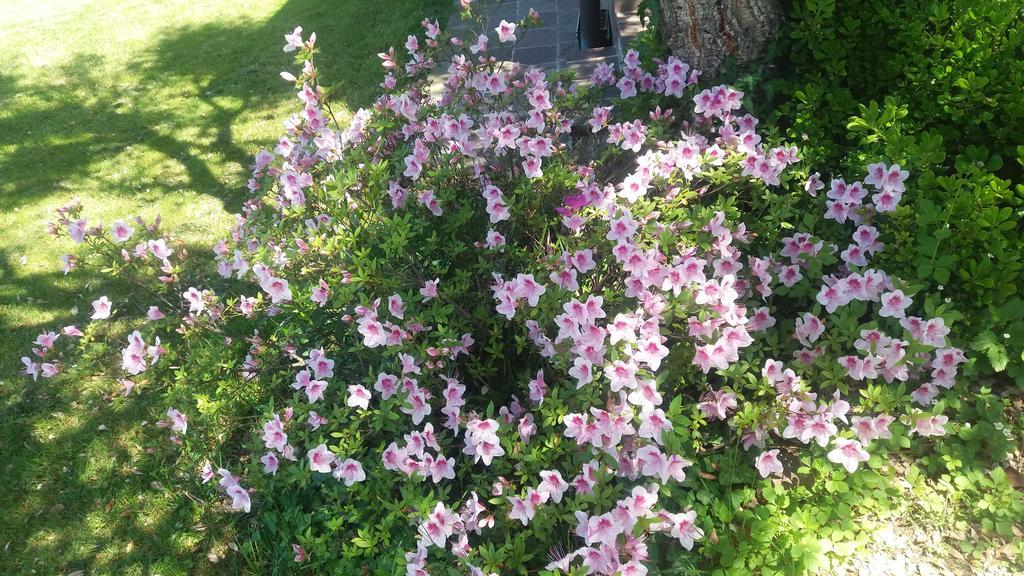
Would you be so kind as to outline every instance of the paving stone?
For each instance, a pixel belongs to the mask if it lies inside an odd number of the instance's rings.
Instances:
[[[514,58],[519,62],[525,65],[538,65],[547,62],[552,62],[556,60],[556,47],[552,45],[527,48],[519,48],[514,51]]]
[[[642,29],[637,13],[638,0],[602,0],[602,6],[616,6],[611,24],[617,32],[612,46],[586,50],[579,49],[577,34],[580,0],[478,0],[475,9],[484,9],[486,14],[486,30],[491,37],[491,55],[501,60],[513,58],[527,66],[538,66],[549,72],[567,69],[577,70],[580,78],[587,78],[600,63],[608,63],[617,67],[629,44]],[[502,19],[512,22],[526,17],[532,7],[536,9],[541,18],[541,27],[526,32],[513,50],[498,43],[492,32]],[[447,30],[465,30],[466,26],[459,18],[457,13],[452,15]],[[435,70],[435,80],[438,84],[444,80],[447,63]]]
[[[559,37],[557,29],[553,27],[544,27],[542,28],[531,29],[518,41],[517,48],[522,48],[540,46],[545,45],[554,47]]]
[[[514,5],[503,5],[494,9],[489,15],[489,21],[499,23],[502,19],[510,22],[515,22],[519,20],[518,11],[518,6]]]
[[[521,9],[525,8],[525,12],[528,12],[531,7],[541,13],[558,11],[560,9],[566,9],[565,3],[558,0],[520,0],[519,4]]]
[[[602,48],[584,49],[579,48],[575,42],[566,44],[562,44],[563,52],[561,59],[566,62],[575,60],[599,58],[604,59],[610,63],[615,63],[617,56],[617,51],[615,47],[611,46]]]

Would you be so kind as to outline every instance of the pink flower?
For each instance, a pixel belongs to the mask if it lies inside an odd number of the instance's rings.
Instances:
[[[946,337],[949,333],[949,328],[945,326],[944,318],[938,317],[929,320],[922,325],[921,330],[921,336],[918,340],[923,344],[936,347],[946,347]]]
[[[792,287],[803,278],[802,272],[800,270],[799,266],[794,264],[795,265],[782,266],[778,271],[779,278],[785,287]]]
[[[911,434],[917,434],[923,436],[945,436],[945,431],[944,426],[948,421],[948,417],[941,415],[937,415],[928,417],[918,418],[914,420],[914,426],[911,430]]]
[[[469,47],[471,53],[476,54],[482,51],[486,52],[488,48],[488,38],[485,34],[481,34],[477,36],[476,42]]]
[[[830,286],[828,285],[823,285],[816,297],[817,301],[824,306],[829,313],[833,313],[841,306],[849,303],[849,298],[841,288],[837,285]]]
[[[363,345],[372,348],[386,344],[388,340],[388,336],[384,329],[383,325],[379,322],[368,317],[365,317],[358,320],[358,332],[363,335]]]
[[[325,473],[331,473],[331,465],[336,459],[333,453],[329,450],[325,444],[321,444],[309,451],[307,455],[311,470],[315,472]]]
[[[623,99],[628,99],[637,95],[637,90],[636,83],[633,79],[623,76],[616,84],[616,86],[619,90],[619,97]]]
[[[373,388],[381,393],[383,399],[387,399],[394,395],[397,391],[398,377],[390,374],[380,373]]]
[[[416,362],[415,358],[411,355],[400,352],[398,356],[401,362],[402,366],[401,372],[403,376],[410,373],[416,374],[420,374],[420,368]]]
[[[755,465],[762,478],[767,478],[770,474],[782,475],[783,471],[782,462],[778,459],[779,449],[774,449],[763,452],[755,459]]]
[[[595,107],[591,117],[588,121],[593,133],[599,132],[608,122],[613,106],[607,106],[605,107]]]
[[[834,425],[830,416],[826,414],[820,414],[809,418],[804,421],[804,427],[799,435],[799,439],[804,443],[808,443],[813,439],[822,447],[826,446],[831,438],[838,432],[838,428]]]
[[[509,513],[509,519],[515,520],[519,520],[525,527],[533,517],[535,513],[535,508],[528,501],[517,496],[511,496],[507,498],[511,506]]]
[[[301,563],[305,562],[308,558],[307,554],[303,547],[297,544],[292,544],[294,555],[294,561],[297,563]]]
[[[542,405],[545,396],[548,390],[544,378],[543,369],[537,371],[537,373],[534,379],[531,379],[528,383],[528,396],[531,402],[538,406]]]
[[[273,304],[278,304],[292,299],[292,294],[289,288],[289,284],[287,280],[267,275],[260,283],[261,287],[270,297]]]
[[[667,416],[661,408],[654,409],[646,408],[640,413],[639,418],[641,423],[637,433],[641,438],[649,438],[660,444],[662,443],[661,434],[665,431],[671,431],[673,427]]]
[[[688,550],[692,549],[695,541],[703,538],[703,531],[695,525],[696,517],[696,512],[691,510],[689,512],[677,514],[668,514],[668,518],[670,523],[671,528],[670,532],[673,537],[679,539],[681,545]]]
[[[438,295],[438,287],[439,279],[425,281],[423,287],[419,291],[419,292],[423,298],[423,302],[426,302],[437,297]]]
[[[856,244],[851,244],[846,249],[841,252],[841,258],[850,266],[868,266],[868,261],[865,255],[863,247]]]
[[[901,290],[894,290],[894,291],[883,293],[880,299],[882,306],[878,314],[883,317],[905,318],[905,310],[912,303],[912,299],[904,294]]]
[[[560,503],[564,492],[568,489],[569,485],[562,477],[559,471],[555,470],[545,470],[540,472],[540,476],[543,480],[538,486],[537,491],[546,494],[554,503]]]
[[[569,369],[568,374],[577,380],[577,388],[581,388],[585,385],[591,382],[593,378],[592,373],[592,364],[588,359],[581,357],[577,357],[574,361],[573,367]]]
[[[303,48],[303,41],[301,37],[302,27],[296,27],[291,34],[286,34],[284,37],[286,41],[286,44],[283,49],[286,52],[290,52]]]
[[[527,413],[526,415],[519,419],[518,425],[518,429],[522,443],[524,444],[529,444],[531,438],[537,431],[537,427],[534,421],[533,413]]]
[[[394,294],[388,298],[388,309],[391,315],[399,319],[404,319],[404,305],[402,297],[398,294]]]
[[[366,475],[360,462],[351,458],[349,458],[338,463],[333,473],[335,478],[344,482],[345,486],[350,486],[355,483],[365,481]]]
[[[649,573],[646,567],[640,560],[631,560],[625,564],[621,565],[618,572],[619,576],[645,576]]]
[[[546,290],[545,286],[536,282],[534,278],[533,274],[518,274],[514,282],[513,294],[517,299],[522,298],[527,300],[528,304],[532,307],[536,307],[539,301],[539,297],[544,294]]]
[[[541,158],[529,154],[521,164],[525,175],[529,178],[538,178],[543,177],[542,162]]]
[[[313,371],[314,378],[329,378],[333,376],[334,361],[326,357],[323,347],[317,349],[311,349],[308,353],[308,364]]]
[[[308,414],[307,423],[311,430],[316,430],[321,426],[327,423],[328,419],[320,415],[317,412],[310,410]]]
[[[160,239],[150,240],[146,243],[148,249],[157,259],[166,260],[173,254],[174,250],[168,247],[165,239],[161,238]]]
[[[348,388],[349,395],[347,401],[347,406],[352,407],[359,407],[364,410],[368,410],[371,397],[370,392],[363,385],[349,385]]]
[[[852,473],[856,470],[860,462],[865,462],[869,459],[869,455],[863,448],[860,442],[856,440],[849,440],[841,438],[834,438],[833,443],[836,447],[827,454],[828,459],[833,462],[844,466],[848,472]]]
[[[59,337],[57,333],[51,331],[39,334],[36,339],[35,344],[39,345],[45,350],[52,348]]]
[[[466,429],[466,435],[464,453],[474,457],[474,462],[482,462],[486,466],[490,466],[492,459],[505,454],[497,434],[498,422],[492,419],[484,420],[475,419],[468,422]]]
[[[409,395],[407,404],[402,406],[401,410],[405,413],[411,415],[413,423],[417,425],[422,421],[425,416],[431,414],[432,408],[427,399],[426,394],[421,388],[417,388]]]
[[[122,221],[118,220],[111,225],[111,233],[112,241],[116,244],[120,244],[130,239],[134,232],[134,228],[130,226]]]
[[[817,197],[817,192],[824,188],[824,184],[820,178],[820,173],[814,172],[804,184],[805,193],[806,192],[813,197]]]
[[[141,332],[135,331],[128,336],[129,345],[122,350],[122,367],[128,374],[135,375],[144,371],[148,368],[147,357],[149,353],[146,345],[141,336]]]
[[[872,358],[862,358],[847,355],[849,356],[843,356],[838,359],[839,364],[845,368],[849,377],[858,381],[877,378],[878,374],[876,369],[875,362]]]
[[[60,373],[60,364],[50,363],[45,362],[40,364],[41,371],[41,375],[45,378],[52,378]]]
[[[733,410],[737,407],[737,400],[735,394],[721,390],[706,393],[698,404],[698,408],[709,418],[714,419],[725,420],[729,412]]]
[[[288,437],[284,430],[284,426],[277,414],[263,425],[263,433],[262,438],[266,447],[280,451],[284,450],[288,441]]]
[[[193,314],[200,314],[205,308],[204,294],[194,287],[190,287],[187,291],[182,294],[182,296],[189,304],[189,312]]]
[[[320,307],[323,307],[329,299],[331,292],[328,284],[321,278],[319,280],[317,285],[312,288],[311,300]]]
[[[571,439],[576,438],[578,444],[583,444],[586,440],[586,430],[588,419],[586,415],[577,413],[573,413],[565,415],[562,421],[566,428],[564,432],[564,436]]]
[[[455,475],[454,460],[443,456],[439,456],[430,463],[428,471],[433,483],[439,483],[444,479],[454,479]]]
[[[910,393],[910,397],[917,403],[923,406],[929,406],[935,401],[935,397],[939,396],[939,387],[931,382],[926,382],[919,386]]]
[[[60,257],[62,264],[62,272],[66,275],[72,270],[78,267],[77,257],[71,254],[65,254]]]
[[[647,364],[652,371],[657,371],[661,365],[661,361],[668,355],[668,348],[659,341],[662,337],[654,335],[650,338],[642,340],[637,343],[638,348],[634,356],[635,361]]]
[[[801,315],[796,321],[796,328],[795,333],[796,337],[801,344],[809,347],[821,337],[825,330],[825,324],[818,318],[809,312]]]
[[[294,381],[291,385],[292,388],[297,390],[300,389],[305,389],[313,378],[311,372],[307,369],[301,371],[297,373]]]
[[[87,222],[84,218],[79,220],[73,221],[68,224],[67,229],[69,236],[77,243],[83,243],[87,232]]]
[[[458,516],[444,506],[443,502],[438,502],[433,511],[429,514],[427,519],[420,525],[421,543],[428,545],[432,544],[443,548],[447,540],[454,532],[459,520]],[[426,550],[423,549],[421,559],[416,562],[418,564],[425,562],[426,554]]]
[[[877,437],[877,432],[874,425],[874,420],[870,417],[859,417],[852,417],[851,428],[858,437],[862,444],[866,444]]]
[[[205,460],[200,470],[200,476],[204,485],[215,478],[215,473],[209,460]]]
[[[279,461],[276,455],[272,452],[269,452],[262,456],[260,460],[263,466],[263,472],[266,474],[275,475],[279,466]]]
[[[305,387],[305,391],[309,402],[314,403],[322,399],[328,383],[323,380],[310,380]]]
[[[863,182],[879,189],[901,193],[905,191],[904,182],[909,176],[909,172],[901,169],[899,165],[895,164],[890,167],[886,167],[883,162],[868,165],[868,175]]]
[[[880,414],[875,417],[873,421],[873,426],[877,438],[888,439],[892,437],[892,433],[889,429],[890,424],[895,421],[895,418],[886,414]]]
[[[495,29],[498,34],[499,41],[503,43],[511,42],[515,42],[517,38],[516,35],[516,24],[510,23],[503,19]]]
[[[172,430],[184,435],[187,430],[187,417],[179,411],[173,408],[169,408],[165,414],[170,418],[170,426]]]
[[[622,526],[614,517],[610,512],[599,516],[593,516],[588,519],[587,526],[587,535],[586,542],[588,546],[592,546],[596,544],[604,544],[608,546],[615,546],[617,537],[622,532]]]
[[[25,367],[24,367],[23,371],[26,375],[31,376],[34,381],[37,380],[40,373],[40,365],[28,357],[22,357],[21,360]]]
[[[891,212],[895,210],[901,199],[903,193],[893,190],[885,190],[872,195],[871,198],[877,212],[882,213]]]
[[[875,227],[866,225],[860,225],[854,233],[853,239],[859,246],[872,253],[877,252],[884,248],[884,244],[878,241],[879,233]]]
[[[91,304],[94,312],[90,318],[94,320],[100,320],[109,318],[112,312],[112,302],[105,296],[102,296]]]
[[[647,476],[658,477],[664,483],[671,478],[681,482],[685,479],[685,469],[693,464],[677,455],[666,456],[656,445],[648,444],[637,450],[637,457],[641,473]]]
[[[248,514],[251,509],[251,502],[249,494],[247,490],[239,484],[235,483],[230,485],[226,489],[226,493],[231,499],[231,507],[235,510],[241,510]]]
[[[637,385],[637,381],[636,377],[637,367],[635,363],[630,362],[628,363],[621,360],[618,360],[604,367],[604,374],[609,379],[611,392],[617,392],[623,388],[634,389]]]
[[[492,249],[504,246],[506,242],[505,237],[495,230],[492,229],[487,232],[485,240],[485,246]]]
[[[727,369],[729,365],[728,358],[728,349],[721,344],[709,344],[697,347],[691,364],[699,366],[702,372],[706,374],[713,368],[722,370]]]

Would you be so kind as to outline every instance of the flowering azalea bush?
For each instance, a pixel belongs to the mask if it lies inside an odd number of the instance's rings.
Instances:
[[[1019,291],[1024,277],[1024,171],[1024,134],[1022,130],[1024,66],[1014,52],[1000,49],[1017,42],[1024,28],[1020,3],[990,2],[980,6],[970,1],[904,2],[890,10],[881,8],[884,2],[804,0],[788,5],[785,18],[792,24],[779,38],[778,59],[784,66],[754,66],[750,86],[767,112],[764,119],[792,138],[801,138],[803,155],[820,169],[863,165],[865,159],[883,155],[914,173],[914,193],[907,201],[908,211],[893,218],[892,249],[879,256],[890,268],[936,292],[942,292],[964,316],[957,330],[977,358],[964,375],[988,381],[1012,381],[1024,388],[1024,299]]]
[[[299,71],[282,73],[302,102],[276,145],[257,154],[248,186],[252,194],[226,237],[214,247],[215,274],[152,223],[138,218],[100,227],[75,203],[61,209],[49,231],[85,247],[63,259],[68,272],[81,265],[99,266],[139,287],[128,302],[97,297],[88,326],[43,333],[23,363],[31,379],[93,369],[104,359],[105,342],[121,350],[121,365],[111,369],[126,394],[161,394],[181,482],[204,486],[210,502],[251,519],[245,552],[255,561],[317,566],[343,573],[467,574],[550,573],[642,575],[703,565],[699,553],[727,567],[726,546],[773,536],[796,553],[773,563],[802,566],[806,541],[785,542],[764,512],[780,509],[782,487],[844,482],[848,475],[878,478],[887,451],[947,433],[942,398],[967,358],[948,339],[954,316],[910,284],[871,264],[887,246],[878,226],[913,192],[907,171],[880,161],[859,174],[826,178],[801,166],[796,147],[767,144],[742,106],[743,94],[726,86],[700,87],[698,73],[671,56],[646,70],[633,50],[618,69],[602,64],[584,84],[495,59],[490,52],[527,34],[534,17],[465,39],[452,38],[427,21],[424,35],[381,55],[385,70],[380,100],[342,127],[332,117],[314,65],[315,35],[287,34],[285,51],[296,52]],[[781,191],[796,187],[820,201],[819,210],[783,224],[768,216]],[[448,68],[438,96],[431,96],[431,70]]]

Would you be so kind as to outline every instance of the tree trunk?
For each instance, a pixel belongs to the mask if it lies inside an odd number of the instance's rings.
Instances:
[[[775,32],[780,22],[781,13],[778,0],[659,0],[661,11],[661,25],[663,37],[674,54],[685,62],[707,74],[715,72],[729,54],[742,63],[757,56],[766,42]]]

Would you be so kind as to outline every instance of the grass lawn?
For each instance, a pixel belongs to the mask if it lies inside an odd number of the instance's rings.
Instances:
[[[450,0],[393,0],[369,2],[354,0],[0,0],[0,239],[0,450],[6,497],[0,500],[0,574],[184,574],[242,570],[241,562],[227,550],[232,530],[221,517],[204,518],[184,495],[168,493],[158,481],[162,454],[149,454],[139,439],[143,420],[157,414],[143,396],[108,401],[112,382],[62,379],[32,383],[17,375],[21,358],[41,329],[86,322],[89,303],[101,294],[97,279],[85,273],[61,274],[58,256],[72,249],[70,242],[51,241],[42,226],[55,208],[78,196],[90,220],[108,222],[120,215],[162,216],[166,227],[195,247],[210,246],[243,200],[247,166],[258,147],[272,143],[297,105],[291,86],[279,78],[278,71],[291,67],[291,56],[282,52],[283,35],[297,25],[319,34],[321,75],[335,83],[335,112],[369,104],[382,70],[375,54],[390,45],[400,45],[426,15],[444,21],[451,6]],[[228,557],[211,563],[209,553]]]

